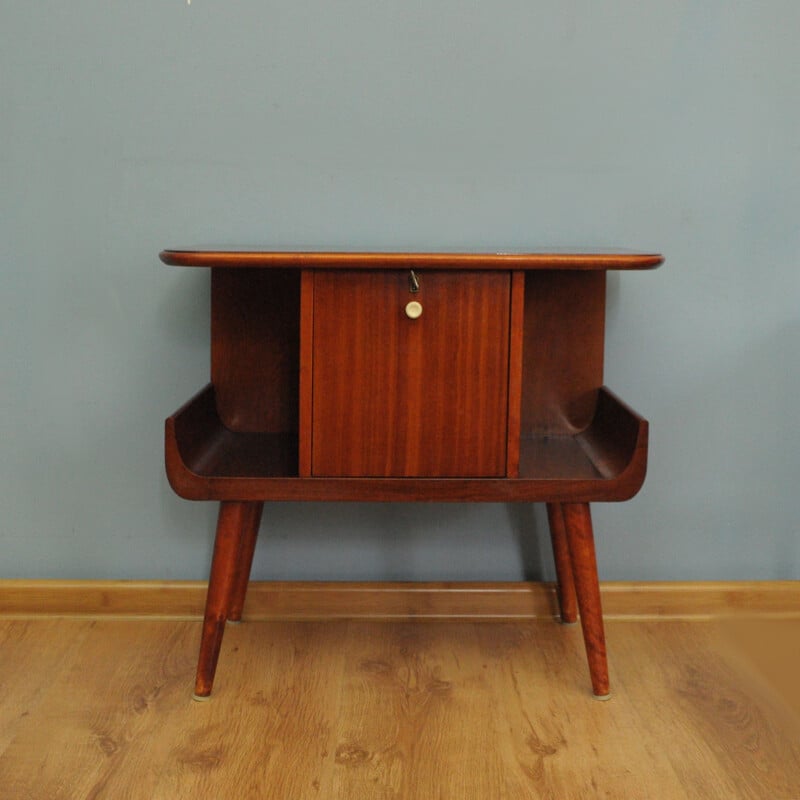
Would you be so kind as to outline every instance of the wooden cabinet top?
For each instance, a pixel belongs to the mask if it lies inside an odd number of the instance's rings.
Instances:
[[[177,266],[242,268],[387,269],[407,268],[533,270],[638,270],[655,268],[663,262],[661,254],[609,249],[551,249],[538,251],[470,252],[444,251],[363,251],[355,252],[314,249],[293,250],[249,248],[210,247],[166,249],[159,254],[164,263]]]

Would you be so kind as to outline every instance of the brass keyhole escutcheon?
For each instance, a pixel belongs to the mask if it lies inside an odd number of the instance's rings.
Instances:
[[[410,301],[405,307],[405,313],[408,318],[413,320],[418,319],[422,315],[423,309],[422,305],[417,301]]]
[[[412,269],[409,276],[409,290],[411,293],[415,293],[419,292],[420,288],[419,278],[415,271]]]

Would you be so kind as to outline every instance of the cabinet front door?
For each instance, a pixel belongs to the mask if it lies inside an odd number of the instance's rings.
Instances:
[[[311,346],[302,349],[311,360],[310,471],[313,476],[462,477],[505,476],[507,462],[509,349],[511,274],[503,271],[317,271],[310,278],[304,300],[313,310],[311,324],[304,334],[312,337]]]

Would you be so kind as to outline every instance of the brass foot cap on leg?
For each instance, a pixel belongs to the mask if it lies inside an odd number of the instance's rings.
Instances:
[[[241,619],[234,620],[232,619],[228,619],[226,624],[233,625],[240,625],[242,621]]]
[[[211,695],[199,695],[195,693],[192,695],[192,699],[197,702],[206,702],[211,699]]]
[[[572,626],[577,624],[579,622],[576,620],[564,620],[562,617],[560,621],[562,625],[568,626]]]
[[[609,693],[601,695],[595,694],[592,695],[595,700],[602,701],[607,701],[611,698],[611,694],[609,691]]]

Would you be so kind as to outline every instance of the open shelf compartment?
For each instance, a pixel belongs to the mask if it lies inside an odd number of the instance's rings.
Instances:
[[[342,500],[370,499],[377,501],[557,501],[562,498],[576,498],[586,502],[627,499],[637,493],[645,478],[647,450],[647,422],[604,387],[597,391],[592,420],[584,429],[571,434],[526,435],[520,442],[520,474],[518,478],[342,478],[298,477],[298,435],[287,433],[248,433],[232,431],[223,424],[217,411],[214,386],[210,383],[166,421],[166,463],[169,482],[179,495],[188,499],[223,500]]]

